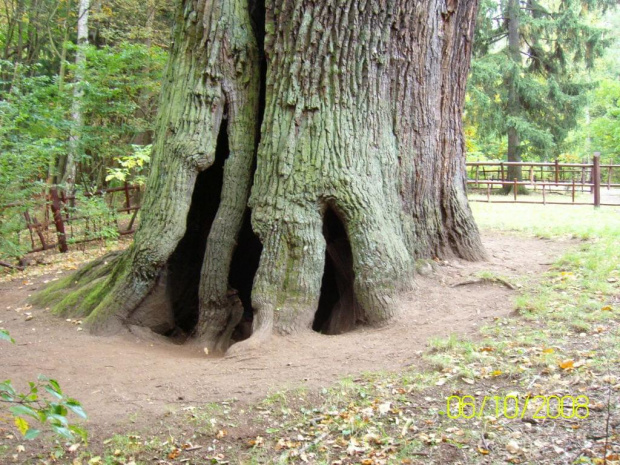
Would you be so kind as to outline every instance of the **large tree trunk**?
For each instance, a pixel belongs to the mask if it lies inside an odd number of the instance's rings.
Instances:
[[[58,311],[88,314],[87,322],[97,332],[117,329],[125,324],[140,324],[166,332],[180,325],[209,350],[225,352],[239,320],[253,318],[251,338],[235,346],[241,349],[260,344],[274,332],[288,334],[314,329],[335,334],[359,324],[379,325],[388,321],[396,311],[395,298],[412,287],[415,259],[457,255],[473,261],[485,256],[466,198],[464,146],[461,117],[477,1],[348,0],[344,2],[272,0],[265,5],[249,3],[256,22],[253,33],[245,0],[185,0],[178,18],[174,44],[162,100],[152,172],[149,179],[142,223],[131,248],[120,256],[93,265],[41,294],[39,301],[56,301]],[[244,275],[239,261],[260,251],[249,230],[242,226],[257,145],[256,127],[263,119],[251,197],[252,227],[263,245],[256,275]],[[264,112],[259,111],[260,80],[264,80]],[[266,77],[260,71],[263,28]],[[251,285],[251,304],[243,290]]]

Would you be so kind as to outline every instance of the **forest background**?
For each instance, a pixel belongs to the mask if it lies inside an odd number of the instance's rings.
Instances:
[[[143,185],[148,166],[160,88],[169,49],[175,2],[168,0],[4,0],[0,5],[0,260],[15,261],[24,256],[30,245],[19,232],[26,228],[24,213],[43,201],[45,193],[54,187],[77,198],[75,215],[108,218],[116,213],[99,197],[87,195],[98,190],[116,187],[126,182]],[[508,160],[578,162],[589,158],[594,151],[600,151],[604,161],[620,162],[620,16],[612,0],[560,0],[483,0],[480,5],[473,60],[466,101],[465,126],[469,161]],[[98,232],[104,239],[116,239],[118,230],[101,228]]]

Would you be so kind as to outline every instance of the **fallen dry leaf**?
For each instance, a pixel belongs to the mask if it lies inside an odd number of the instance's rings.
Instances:
[[[516,441],[512,440],[507,443],[506,448],[507,451],[512,454],[518,454],[521,450],[519,445]]]
[[[257,447],[264,445],[264,440],[261,436],[257,436],[255,439],[248,441],[248,443],[250,446]]]

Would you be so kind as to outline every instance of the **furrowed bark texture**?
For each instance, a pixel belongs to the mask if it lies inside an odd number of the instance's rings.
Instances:
[[[471,261],[485,256],[466,198],[464,145],[461,120],[477,0],[266,0],[264,50],[267,67],[264,114],[259,115],[259,56],[245,0],[185,1],[178,19],[177,32],[163,97],[153,165],[141,227],[129,252],[117,258],[110,276],[93,266],[102,297],[89,318],[94,328],[105,327],[111,321],[131,321],[132,312],[160,279],[159,275],[183,234],[197,173],[213,164],[218,133],[226,106],[230,155],[226,161],[219,210],[210,225],[199,288],[200,309],[194,337],[212,351],[224,352],[242,312],[242,305],[229,286],[230,265],[249,190],[252,159],[257,147],[256,125],[262,115],[262,129],[251,196],[252,226],[263,247],[252,290],[253,335],[236,346],[240,350],[262,342],[274,332],[288,334],[310,329],[316,317],[327,256],[336,263],[334,288],[343,295],[330,314],[320,316],[333,333],[358,323],[380,325],[394,316],[394,296],[411,288],[416,259],[456,254]]]
[[[431,0],[416,2],[403,0],[398,3],[395,15],[396,32],[391,50],[395,131],[398,140],[401,184],[400,191],[407,228],[407,246],[417,258],[443,257],[452,254],[471,260],[484,258],[484,252],[466,197],[465,149],[461,118],[465,94],[466,78],[468,74],[477,1]]]
[[[107,278],[97,286],[87,301],[97,303],[86,306],[80,302],[61,302],[57,310],[85,314],[92,331],[100,333],[114,332],[122,324],[130,323],[133,312],[154,287],[166,262],[185,233],[187,216],[196,179],[199,172],[210,167],[214,161],[217,138],[225,109],[229,110],[228,135],[230,143],[230,153],[225,164],[221,206],[214,221],[204,263],[210,277],[201,285],[206,305],[225,302],[229,260],[239,228],[249,192],[252,160],[254,156],[257,132],[259,85],[259,56],[246,4],[243,0],[223,0],[219,1],[185,0],[178,12],[174,41],[163,88],[153,159],[140,227],[129,250],[117,259]],[[67,289],[53,288],[46,299],[53,300],[55,289],[60,293]],[[79,281],[69,288],[82,288],[86,284]]]
[[[252,192],[253,226],[264,246],[253,295],[253,305],[257,314],[254,329],[258,336],[272,332],[272,325],[279,333],[291,333],[310,326],[318,300],[326,245],[321,232],[323,213],[332,207],[344,223],[351,245],[355,278],[355,292],[362,310],[361,321],[377,325],[393,316],[392,295],[410,287],[413,257],[431,257],[453,252],[470,259],[482,258],[483,252],[465,195],[464,147],[460,117],[462,109],[476,6],[475,2],[446,5],[443,1],[430,0],[421,2],[378,0],[341,2],[276,0],[268,2],[266,19],[267,97],[257,171]]]

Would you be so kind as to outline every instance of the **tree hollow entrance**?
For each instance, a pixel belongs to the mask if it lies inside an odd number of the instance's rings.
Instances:
[[[174,318],[174,328],[165,334],[183,342],[192,333],[199,319],[200,297],[200,285],[207,242],[215,218],[220,207],[222,191],[224,184],[224,167],[229,155],[229,149],[226,119],[224,119],[219,132],[214,162],[209,168],[201,172],[197,177],[187,218],[186,232],[168,261],[166,272],[166,296]],[[251,301],[251,294],[254,276],[258,267],[262,247],[258,237],[251,231],[250,210],[247,208],[238,238],[238,244],[232,257],[228,279],[229,295],[237,295],[243,306],[243,317],[232,334],[232,340],[236,342],[246,339],[251,335],[253,312]]]
[[[318,306],[312,326],[313,330],[325,334],[340,334],[354,329],[358,319],[359,311],[359,305],[354,293],[354,278],[352,250],[344,224],[334,210],[328,208],[324,214],[323,223],[323,233],[326,243],[326,252],[324,272],[322,280],[320,297]]]
[[[252,230],[250,216],[250,210],[246,209],[242,226],[239,234],[238,245],[232,258],[229,277],[229,285],[232,290],[237,292],[239,298],[243,306],[243,315],[240,322],[235,328],[232,334],[232,342],[239,342],[250,337],[252,333],[252,324],[254,316],[254,311],[252,306],[251,297],[254,278],[258,268],[262,249],[262,245],[259,239]]]
[[[199,173],[197,177],[192,196],[191,204],[188,214],[185,234],[168,260],[167,269],[166,294],[172,309],[174,317],[175,328],[171,333],[180,331],[185,335],[190,334],[198,320],[199,298],[199,287],[201,276],[201,270],[206,248],[207,239],[220,204],[223,183],[224,165],[229,153],[226,120],[223,120],[218,137],[214,162],[209,168]]]

